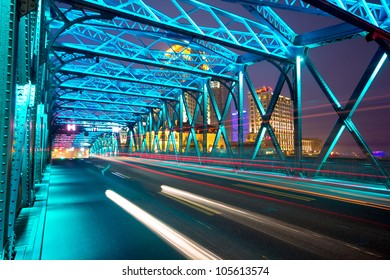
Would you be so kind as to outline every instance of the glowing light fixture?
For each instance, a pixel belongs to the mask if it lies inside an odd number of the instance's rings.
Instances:
[[[76,129],[76,128],[75,124],[67,124],[67,131],[75,131]]]
[[[143,210],[112,190],[106,190],[105,195],[111,200],[147,227],[158,235],[185,256],[190,259],[199,260],[216,260],[221,258],[217,256],[200,245],[170,227]]]

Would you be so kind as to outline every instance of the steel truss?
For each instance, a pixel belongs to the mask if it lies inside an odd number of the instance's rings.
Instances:
[[[361,36],[377,41],[382,51],[389,53],[389,8],[387,3],[376,4],[365,1],[296,1],[228,0],[240,4],[259,21],[250,20],[197,1],[185,0],[169,2],[179,15],[173,18],[140,1],[123,3],[119,6],[113,2],[76,0],[72,1],[48,1],[48,7],[54,16],[45,24],[50,40],[50,72],[53,79],[53,113],[58,123],[82,121],[90,123],[105,120],[129,126],[129,151],[186,154],[217,156],[220,143],[224,144],[227,157],[244,158],[243,137],[244,84],[248,89],[263,120],[249,158],[253,161],[258,160],[265,134],[269,135],[285,172],[301,176],[316,176],[322,168],[344,127],[348,128],[361,149],[385,183],[389,184],[389,177],[374,156],[351,120],[353,113],[346,114],[350,107],[356,109],[374,77],[372,71],[379,72],[380,64],[372,61],[353,95],[358,101],[351,97],[348,107],[335,109],[340,118],[310,172],[304,171],[302,160],[302,120],[301,64],[307,66],[333,106],[336,100],[309,58],[310,49]],[[294,164],[286,159],[270,121],[282,89],[286,84],[293,102],[294,134]],[[275,66],[280,73],[270,105],[266,109],[262,107],[247,71],[247,65],[267,61]],[[342,23],[299,34],[277,14],[280,9],[342,19]],[[233,149],[227,128],[232,125],[229,116],[233,109],[238,112],[238,147]],[[210,86],[211,81],[220,81],[228,91],[223,106],[218,104]],[[208,113],[213,114],[218,122],[213,143],[207,137]],[[215,23],[212,27],[204,23],[204,16],[210,17]],[[203,22],[198,18],[196,14],[202,14]],[[203,138],[199,139],[199,131],[203,131]],[[183,123],[183,113],[187,118],[187,122]],[[381,64],[385,61],[382,55]]]
[[[171,152],[178,161],[182,155],[193,156],[203,165],[209,157],[223,157],[239,167],[259,162],[264,138],[268,133],[279,158],[278,168],[290,175],[316,177],[321,173],[332,149],[344,131],[348,130],[382,182],[390,189],[390,178],[380,161],[376,159],[353,121],[353,116],[380,70],[390,55],[390,9],[388,1],[335,1],[307,0],[303,1],[253,0],[228,0],[245,8],[256,20],[251,20],[195,0],[166,0],[173,14],[165,13],[142,1],[68,0],[15,1],[5,0],[1,7],[2,17],[0,27],[0,73],[2,77],[0,105],[0,126],[2,163],[0,177],[0,259],[13,259],[15,246],[14,225],[20,208],[34,205],[34,183],[41,181],[48,154],[48,147],[81,147],[90,145],[90,152],[100,154],[117,155],[121,147],[118,133],[112,131],[112,127],[125,128],[128,134],[125,152],[165,155]],[[362,36],[379,47],[344,108],[310,59],[310,49]],[[306,66],[333,108],[338,118],[313,166],[306,166],[302,159],[302,82],[301,67]],[[294,133],[294,157],[292,161],[283,152],[274,129],[270,122],[283,87],[288,89],[293,103]],[[264,109],[248,72],[248,65],[267,62],[276,67],[280,74],[269,106]],[[253,148],[249,154],[244,149],[244,87],[248,88],[262,119]],[[284,20],[279,10],[285,10],[337,19],[339,23],[300,34]],[[230,114],[237,111],[237,144],[230,138],[232,122]],[[218,99],[211,85],[218,81],[225,91],[223,102]],[[82,128],[76,133],[68,136],[62,129],[67,124],[75,124]],[[215,118],[215,127],[209,126],[209,115]]]

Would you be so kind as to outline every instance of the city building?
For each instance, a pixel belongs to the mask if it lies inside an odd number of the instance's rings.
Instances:
[[[275,134],[282,151],[287,154],[294,151],[294,131],[293,116],[292,101],[290,98],[280,95],[273,112],[270,120],[270,124]],[[246,138],[248,142],[254,142],[262,123],[262,119],[250,92],[248,93],[249,115],[249,133]],[[273,91],[271,87],[264,87],[256,89],[256,92],[263,107],[266,110],[270,102],[273,95]],[[268,149],[269,148],[273,148],[274,146],[268,134],[267,134],[262,143],[262,148]]]
[[[216,103],[221,114],[222,114],[227,98],[229,93],[228,89],[224,86],[218,81],[211,81],[210,84],[211,89],[216,101]],[[228,115],[227,115],[224,123],[227,134],[230,143],[233,139],[232,138],[232,130],[233,130],[232,126],[231,109],[229,109],[229,111]],[[218,127],[219,125],[214,109],[211,109],[209,112],[210,120],[210,124]],[[210,105],[210,100],[209,103]],[[211,108],[213,107],[208,107]]]
[[[314,155],[319,154],[320,150],[321,152],[322,144],[322,140],[318,138],[303,138],[302,141],[302,150],[304,154],[310,155]]]

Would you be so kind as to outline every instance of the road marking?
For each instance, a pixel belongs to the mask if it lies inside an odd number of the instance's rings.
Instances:
[[[110,164],[108,164],[107,167],[106,167],[101,170],[102,174],[103,176],[104,174],[104,172],[108,170],[110,168]]]
[[[312,201],[316,199],[308,197],[303,196],[286,193],[268,189],[257,187],[252,186],[244,184],[232,184],[232,186],[249,189],[262,192],[273,194],[280,196],[283,196],[300,200],[308,201]]]
[[[177,249],[182,254],[189,259],[198,260],[221,260],[221,258],[181,233],[170,227],[131,202],[120,195],[111,190],[106,190],[105,194],[108,198],[119,206],[148,228],[159,236],[170,245]]]
[[[129,179],[132,177],[130,177],[118,172],[111,172],[112,174],[121,178],[125,179]]]
[[[165,196],[187,206],[211,216],[216,214],[216,215],[220,214],[220,212],[210,208],[197,203],[181,197],[176,196],[176,195],[164,193],[162,191],[161,195]]]

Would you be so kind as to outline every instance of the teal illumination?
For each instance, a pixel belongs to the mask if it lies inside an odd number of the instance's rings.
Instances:
[[[255,148],[252,155],[252,160],[255,159],[258,152],[260,148],[262,142],[265,135],[266,129],[266,127],[262,124],[261,128],[256,140]]]
[[[322,162],[323,163],[325,163],[330,154],[337,143],[339,139],[344,131],[346,127],[346,126],[344,123],[340,128],[337,134],[333,140]]]
[[[385,53],[384,53],[378,63],[367,82],[362,91],[351,110],[350,109],[349,117],[351,117],[356,110],[362,99],[365,95],[371,85],[384,63],[387,58],[387,54]]]

